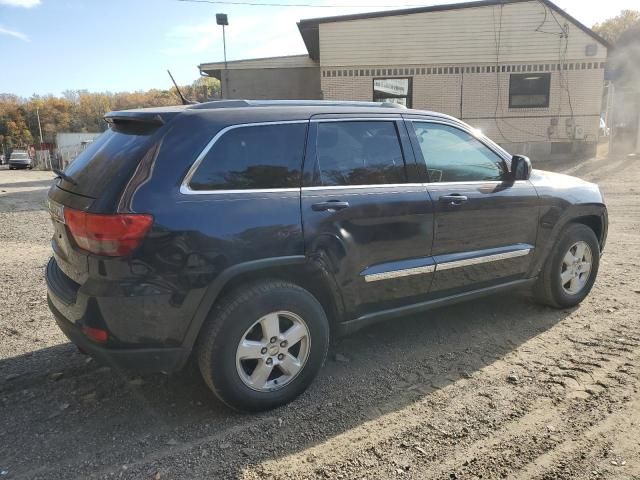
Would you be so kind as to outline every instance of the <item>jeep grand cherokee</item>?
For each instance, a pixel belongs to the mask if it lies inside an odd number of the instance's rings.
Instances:
[[[62,331],[84,351],[116,367],[150,371],[176,372],[194,353],[206,383],[224,403],[241,410],[262,410],[288,402],[304,391],[322,367],[331,335],[347,333],[372,323],[521,286],[531,286],[540,302],[563,309],[580,303],[593,287],[607,232],[607,211],[598,186],[572,177],[532,169],[528,158],[511,154],[463,122],[441,113],[395,108],[391,105],[349,102],[221,101],[188,106],[112,112],[105,116],[111,127],[72,163],[54,183],[49,192],[49,208],[54,223],[53,254],[46,271],[49,305]]]

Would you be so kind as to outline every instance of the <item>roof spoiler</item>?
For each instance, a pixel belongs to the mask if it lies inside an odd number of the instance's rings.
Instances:
[[[110,112],[105,115],[104,119],[114,131],[127,134],[141,134],[139,135],[149,134],[166,123],[176,113],[170,112],[163,113],[155,112],[146,112],[143,110],[122,111]]]

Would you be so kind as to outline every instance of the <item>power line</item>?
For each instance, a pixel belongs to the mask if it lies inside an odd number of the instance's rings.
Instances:
[[[383,5],[355,5],[321,4],[299,3],[295,4],[291,3],[269,3],[249,1],[217,0],[176,0],[181,2],[213,4],[218,5],[241,5],[254,6],[277,7],[299,7],[322,8],[384,8],[413,7],[419,7],[424,5],[422,4],[405,4]]]
[[[506,142],[514,143],[510,138],[506,136],[502,130],[498,121],[498,114],[497,116],[499,105],[502,115],[504,112],[501,104],[500,106],[501,94],[500,64],[499,62],[502,27],[503,8],[504,4],[500,4],[499,28],[496,33],[495,14],[495,7],[492,8],[492,19],[496,59],[496,84],[497,90],[494,114],[494,122],[500,134]]]

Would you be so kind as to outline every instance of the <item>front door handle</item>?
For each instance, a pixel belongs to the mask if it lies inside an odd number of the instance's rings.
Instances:
[[[312,205],[312,210],[317,211],[335,211],[347,208],[349,207],[349,203],[345,201],[329,200],[330,201],[320,202]]]
[[[468,197],[463,195],[457,194],[453,194],[449,195],[440,196],[439,201],[453,206],[454,205],[458,205],[467,201],[468,201]]]

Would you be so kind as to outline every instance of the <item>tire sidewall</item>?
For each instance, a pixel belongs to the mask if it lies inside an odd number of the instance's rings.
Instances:
[[[312,381],[324,363],[329,343],[329,327],[327,318],[321,306],[312,295],[299,287],[284,285],[264,290],[257,289],[256,294],[251,296],[250,300],[238,304],[229,310],[224,317],[212,320],[223,322],[215,337],[209,360],[211,367],[211,381],[218,396],[226,403],[236,409],[251,411],[269,409],[292,400],[305,390]],[[237,371],[236,362],[236,353],[238,345],[246,332],[259,318],[275,311],[290,311],[300,316],[306,324],[310,334],[309,349],[307,360],[301,372],[289,383],[280,389],[268,392],[255,391],[244,384]]]
[[[582,301],[590,292],[595,282],[599,270],[600,248],[597,238],[591,229],[581,224],[573,224],[562,235],[553,256],[549,271],[551,292],[557,304],[562,307],[567,307],[576,305]],[[564,289],[561,282],[560,273],[563,259],[570,247],[578,241],[583,241],[588,244],[592,254],[592,264],[589,279],[583,288],[575,294],[567,293]]]

